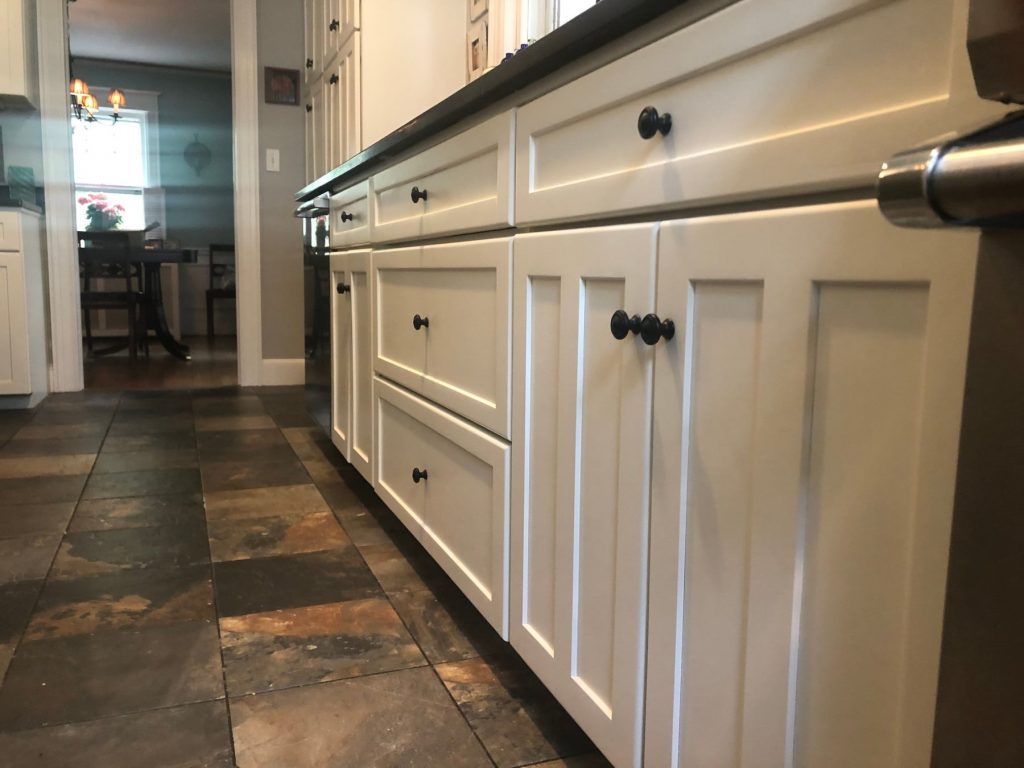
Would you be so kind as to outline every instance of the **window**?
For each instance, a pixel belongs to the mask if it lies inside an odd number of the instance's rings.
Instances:
[[[99,200],[117,209],[122,215],[121,229],[144,229],[146,225],[146,191],[150,184],[148,141],[149,126],[146,112],[139,110],[122,110],[120,120],[111,123],[111,111],[101,110],[100,119],[95,122],[72,120],[72,140],[77,206],[77,227],[84,230],[89,222],[85,211],[91,203]]]
[[[526,5],[526,14],[523,32],[527,40],[536,40],[540,38],[566,23],[596,4],[597,0],[530,0]]]

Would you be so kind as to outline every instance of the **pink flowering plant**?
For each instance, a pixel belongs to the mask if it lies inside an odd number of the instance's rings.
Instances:
[[[90,231],[105,231],[117,229],[123,222],[123,216],[125,209],[123,205],[112,205],[102,193],[91,193],[78,199],[78,204],[86,206],[85,212],[88,222],[86,229]]]

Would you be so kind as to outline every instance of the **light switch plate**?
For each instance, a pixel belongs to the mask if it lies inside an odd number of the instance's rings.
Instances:
[[[266,151],[266,170],[269,172],[280,172],[280,150],[268,148]]]

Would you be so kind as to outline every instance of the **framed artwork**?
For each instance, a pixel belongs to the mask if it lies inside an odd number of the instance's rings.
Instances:
[[[488,0],[468,0],[469,4],[469,21],[475,21],[488,11]]]
[[[467,61],[469,80],[474,80],[486,72],[488,63],[486,15],[476,21],[470,23],[467,36]]]
[[[300,93],[300,70],[286,69],[271,67],[265,67],[265,91],[264,96],[266,104],[291,105],[298,106]]]

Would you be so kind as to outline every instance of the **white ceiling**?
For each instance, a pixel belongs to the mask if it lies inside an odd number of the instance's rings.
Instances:
[[[72,56],[173,66],[230,70],[230,23],[229,0],[77,0],[70,3],[70,43]]]

